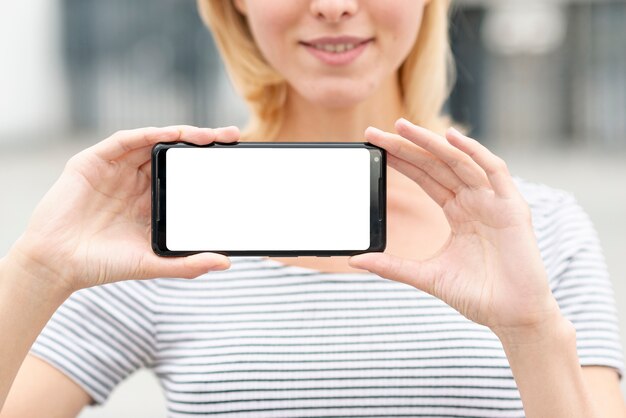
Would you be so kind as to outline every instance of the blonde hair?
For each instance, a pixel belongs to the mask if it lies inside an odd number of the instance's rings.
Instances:
[[[252,137],[256,140],[271,140],[278,132],[282,122],[287,92],[287,82],[263,57],[253,38],[245,17],[236,8],[233,0],[197,0],[199,11],[204,22],[211,30],[217,46],[223,58],[230,77],[239,93],[243,96],[251,110],[251,120],[242,134],[242,140]],[[449,119],[440,112],[449,94],[454,77],[453,60],[448,37],[448,14],[451,0],[431,0],[425,8],[421,26],[415,45],[400,68],[398,74],[406,113],[404,117],[431,130],[443,133],[449,123]]]

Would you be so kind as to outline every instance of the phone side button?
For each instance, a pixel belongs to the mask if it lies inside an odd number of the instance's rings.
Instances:
[[[383,220],[384,207],[386,204],[386,202],[384,198],[383,189],[383,178],[381,177],[378,182],[378,202],[379,206],[378,211],[378,220],[381,221]]]
[[[155,194],[156,198],[156,221],[160,223],[160,213],[161,215],[160,206],[160,198],[161,182],[160,178],[157,178],[157,182]]]

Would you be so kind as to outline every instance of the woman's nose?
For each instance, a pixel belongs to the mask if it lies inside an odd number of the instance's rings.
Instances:
[[[358,11],[358,0],[311,0],[311,12],[316,18],[325,20],[331,23],[335,23],[341,21],[343,18],[352,16]]]

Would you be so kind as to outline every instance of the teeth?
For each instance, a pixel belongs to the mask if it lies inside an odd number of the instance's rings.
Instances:
[[[312,45],[317,49],[322,50],[328,52],[337,53],[341,53],[356,48],[355,44],[347,43],[343,44],[322,44]]]

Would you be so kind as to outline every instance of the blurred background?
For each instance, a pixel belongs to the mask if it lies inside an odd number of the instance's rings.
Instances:
[[[198,17],[194,0],[30,0],[26,2],[3,2],[0,6],[0,48],[4,63],[0,68],[0,220],[0,256],[4,255],[25,227],[31,211],[62,170],[65,161],[75,153],[120,129],[177,124],[207,126],[244,125],[247,118],[246,106],[234,92],[210,36]],[[626,346],[626,111],[626,0],[456,0],[452,17],[451,38],[457,62],[458,79],[447,106],[456,120],[471,128],[471,134],[507,161],[513,174],[573,192],[594,221],[604,247],[616,294],[622,339]],[[149,371],[140,371],[121,384],[104,407],[85,409],[81,418],[124,416],[165,417],[165,407],[159,385]]]

